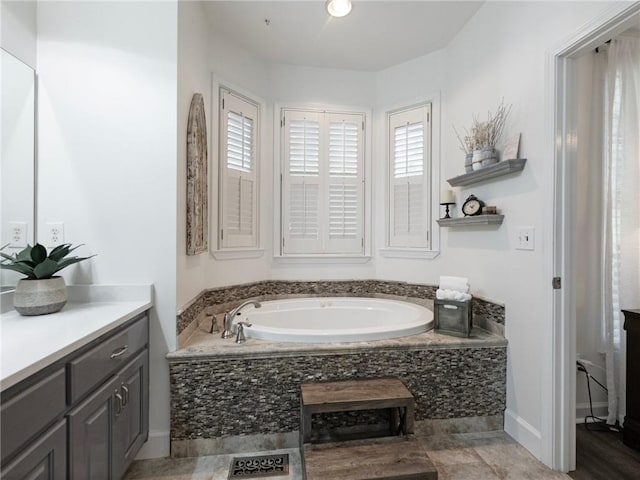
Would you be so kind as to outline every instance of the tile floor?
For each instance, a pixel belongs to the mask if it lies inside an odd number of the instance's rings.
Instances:
[[[419,436],[425,450],[437,468],[440,480],[571,480],[567,475],[550,470],[536,459],[523,447],[502,431],[495,432],[467,433],[441,435]],[[232,457],[250,455],[244,453],[235,455],[222,455],[186,458],[173,458],[146,460],[134,462],[123,480],[227,480]],[[271,480],[302,480],[300,457],[298,449],[290,449],[270,452],[258,452],[261,454],[289,452],[290,470],[289,476],[267,477]]]

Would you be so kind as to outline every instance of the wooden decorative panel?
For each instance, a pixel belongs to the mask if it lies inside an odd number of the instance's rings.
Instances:
[[[208,247],[208,168],[207,145],[207,133],[203,94],[195,93],[192,99],[188,118],[187,137],[187,221],[186,225],[187,241],[187,255],[195,255],[206,251]]]

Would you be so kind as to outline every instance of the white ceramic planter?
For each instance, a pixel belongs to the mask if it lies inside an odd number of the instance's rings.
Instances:
[[[67,296],[66,285],[63,277],[54,277],[50,279],[43,279],[35,280],[23,279],[19,280],[13,297],[14,307],[19,314],[27,316],[41,315],[54,313],[62,309],[67,301]]]
[[[498,162],[498,155],[496,149],[492,147],[487,147],[480,150],[474,150],[473,155],[472,162],[473,170],[478,170]]]
[[[472,162],[473,164],[473,153],[467,153],[465,159],[465,173],[469,173],[473,171]]]

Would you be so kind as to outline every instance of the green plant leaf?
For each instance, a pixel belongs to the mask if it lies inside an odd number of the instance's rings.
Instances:
[[[32,260],[31,255],[32,247],[28,244],[27,247],[21,251],[16,255],[16,260]]]
[[[69,243],[65,243],[67,244],[62,244],[55,247],[49,254],[48,258],[53,259],[51,260],[57,261],[65,257],[70,251],[71,244]]]
[[[49,254],[49,258],[56,261],[60,261],[65,257],[78,248],[84,245],[83,243],[72,248],[70,244],[64,244],[57,247]]]
[[[36,263],[30,260],[23,260],[21,261],[17,261],[12,263],[19,264],[23,264],[35,269]]]
[[[71,265],[87,259],[91,258],[96,255],[91,255],[93,256],[85,257],[70,257],[58,262],[58,267],[56,270],[56,272],[61,270]]]
[[[31,260],[33,260],[36,264],[40,264],[44,262],[47,258],[47,252],[45,247],[38,243],[38,244],[34,245],[34,246],[31,251]]]
[[[36,278],[41,279],[46,279],[50,278],[60,269],[58,263],[46,257],[41,263],[37,264],[33,271]]]
[[[27,278],[32,279],[36,278],[34,273],[34,269],[26,265],[19,263],[13,264],[0,264],[0,268],[3,269],[14,271],[27,276]]]
[[[16,257],[6,254],[2,252],[0,252],[0,256],[9,261],[12,262],[12,263],[16,261]]]

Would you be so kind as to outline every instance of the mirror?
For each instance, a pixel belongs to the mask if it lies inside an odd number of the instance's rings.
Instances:
[[[1,129],[0,144],[1,232],[0,245],[11,244],[2,252],[13,255],[29,243],[33,245],[35,234],[35,71],[5,50],[0,49],[1,55]],[[12,271],[0,270],[0,290],[5,291],[13,288],[22,276]]]

